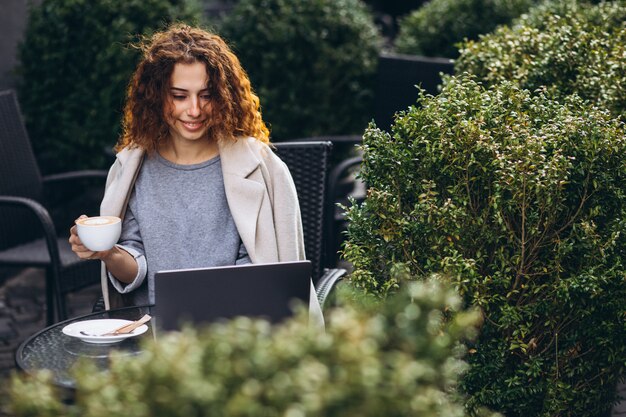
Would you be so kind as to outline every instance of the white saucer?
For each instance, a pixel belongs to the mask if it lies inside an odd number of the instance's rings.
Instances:
[[[148,330],[148,326],[144,324],[127,334],[112,335],[106,336],[97,336],[111,331],[124,325],[132,323],[130,320],[114,319],[100,319],[96,320],[88,320],[71,323],[63,328],[62,331],[65,335],[78,338],[87,343],[102,344],[109,344],[119,342],[127,338],[137,336],[143,334]],[[82,334],[81,331],[90,334],[88,335]]]

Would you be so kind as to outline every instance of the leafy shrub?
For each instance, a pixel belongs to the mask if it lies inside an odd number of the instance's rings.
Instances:
[[[400,114],[389,134],[372,126],[364,133],[362,177],[370,189],[363,205],[348,210],[348,240],[344,248],[344,257],[355,265],[351,281],[368,293],[384,297],[399,285],[392,271],[407,271],[415,275],[439,271],[451,276],[468,303],[480,308],[485,316],[484,325],[470,357],[471,368],[463,382],[470,408],[480,404],[510,416],[597,415],[611,406],[618,378],[626,372],[626,318],[624,314],[626,237],[626,128],[605,110],[589,109],[582,100],[573,96],[561,104],[538,92],[534,95],[510,83],[496,84],[487,90],[470,77],[449,77],[438,97],[422,96],[418,105]]]
[[[127,83],[139,57],[138,51],[125,47],[129,42],[137,40],[136,36],[160,28],[165,23],[180,19],[191,21],[201,13],[187,0],[126,0],[121,2],[112,0],[43,0],[40,5],[31,5],[24,39],[19,48],[19,98],[33,146],[43,171],[50,172],[72,169],[102,167],[105,163],[104,147],[112,147],[118,139],[124,96]]]
[[[506,24],[528,10],[538,0],[432,0],[427,3],[404,18],[400,20],[398,37],[395,42],[396,52],[408,54],[456,58],[458,54],[457,44],[465,39],[477,39],[480,34],[488,33],[501,24]]]
[[[44,373],[36,379],[14,378],[12,386],[13,406],[16,417],[33,415],[94,417],[161,416],[325,416],[460,416],[466,415],[458,397],[451,393],[466,365],[460,358],[462,351],[459,340],[475,334],[478,314],[472,311],[459,311],[451,321],[443,320],[444,311],[456,311],[461,301],[454,291],[446,290],[434,280],[407,287],[394,302],[385,303],[376,314],[372,308],[346,307],[332,311],[326,333],[311,332],[305,324],[306,314],[277,328],[271,328],[267,322],[237,319],[226,324],[216,325],[200,333],[190,330],[168,335],[146,344],[146,352],[138,357],[118,356],[112,359],[110,373],[96,372],[90,363],[83,364],[76,373],[78,384],[76,405],[72,407],[65,406],[52,394]]]
[[[358,0],[318,0],[293,2],[288,0],[241,0],[225,20],[220,33],[232,43],[260,98],[264,119],[269,123],[274,140],[323,135],[361,133],[372,115],[373,79],[377,64],[380,38],[368,9]]]
[[[455,66],[457,73],[470,72],[489,85],[509,79],[526,89],[533,90],[545,86],[550,95],[558,99],[575,93],[594,104],[607,108],[616,116],[624,117],[626,108],[626,22],[626,2],[607,2],[595,6],[571,0],[559,0],[533,9],[527,16],[523,16],[513,27],[500,27],[493,33],[485,36],[478,42],[471,41],[464,44]]]

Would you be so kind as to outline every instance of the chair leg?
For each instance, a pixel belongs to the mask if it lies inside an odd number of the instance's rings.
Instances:
[[[55,274],[54,269],[51,267],[46,269],[46,325],[49,326],[57,322],[62,321],[67,319],[66,299],[65,295],[61,293],[60,279],[60,274]]]
[[[66,295],[64,294],[58,294],[56,298],[57,300],[57,315],[58,321],[62,321],[67,319],[68,317],[67,308]]]
[[[49,326],[55,323],[55,313],[57,306],[55,300],[55,290],[54,275],[51,268],[46,268],[46,281],[45,285],[46,291],[46,326]]]

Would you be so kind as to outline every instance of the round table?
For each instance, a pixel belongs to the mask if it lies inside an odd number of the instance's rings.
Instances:
[[[76,362],[84,358],[90,358],[101,370],[106,371],[109,366],[109,357],[112,351],[116,351],[135,356],[141,352],[139,341],[148,337],[155,337],[152,328],[152,322],[148,323],[148,331],[141,335],[129,338],[113,344],[97,344],[87,343],[77,338],[63,334],[62,329],[67,325],[78,321],[100,319],[116,319],[137,320],[145,314],[150,314],[151,306],[140,306],[104,311],[74,318],[57,323],[42,330],[31,336],[21,344],[16,352],[16,365],[23,371],[29,373],[44,369],[51,371],[56,385],[70,389],[75,389],[75,382],[70,372]]]

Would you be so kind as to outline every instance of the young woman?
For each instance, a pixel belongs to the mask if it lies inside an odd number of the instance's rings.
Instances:
[[[143,58],[132,77],[127,94],[122,137],[116,147],[117,156],[108,176],[100,214],[122,217],[123,225],[119,243],[109,251],[93,252],[83,246],[72,226],[70,240],[74,253],[84,259],[100,259],[103,263],[102,289],[106,308],[154,303],[153,275],[160,270],[303,260],[304,252],[301,219],[295,187],[287,167],[269,148],[269,131],[261,118],[259,99],[252,91],[249,80],[236,57],[221,38],[203,30],[184,25],[174,25],[167,30],[156,34],[143,47]],[[313,323],[323,324],[320,307],[311,284],[310,313]]]

